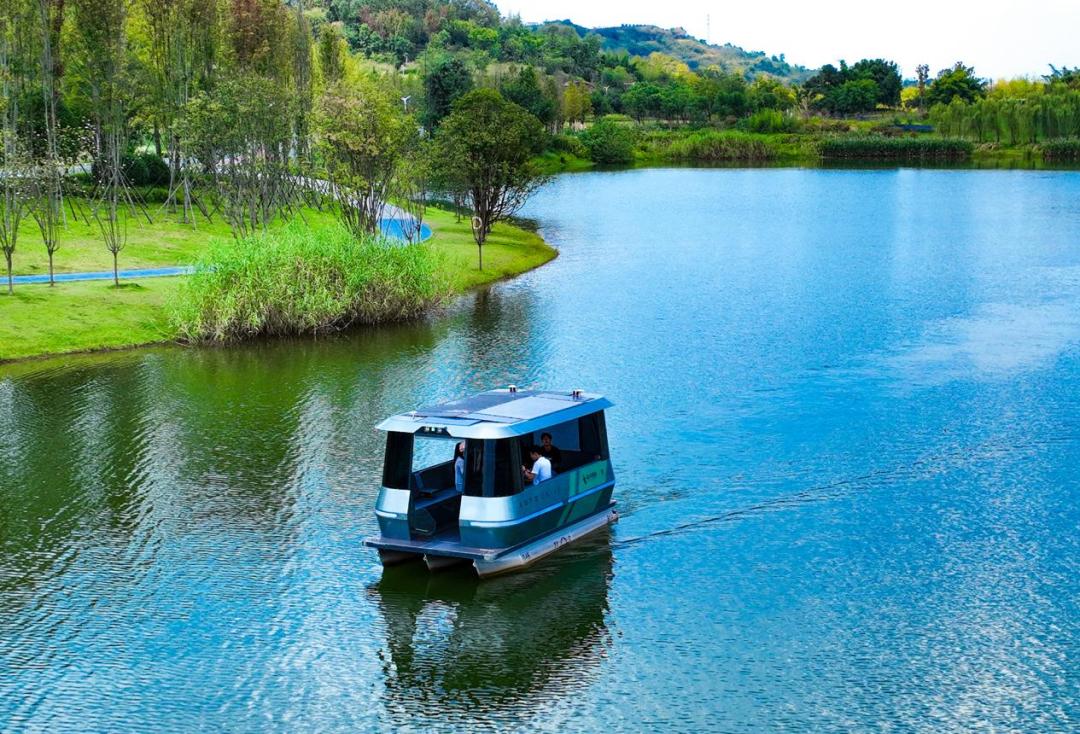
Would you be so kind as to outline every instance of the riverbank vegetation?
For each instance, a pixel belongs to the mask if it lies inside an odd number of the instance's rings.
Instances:
[[[438,268],[438,251],[419,243],[401,245],[367,232],[358,235],[338,224],[314,229],[294,223],[278,232],[254,234],[242,239],[218,240],[200,260],[193,275],[183,284],[172,316],[177,335],[184,340],[227,342],[256,337],[329,333],[355,325],[405,320],[419,316],[448,293],[445,270]]]
[[[186,302],[182,292],[187,278],[171,277],[124,281],[117,289],[109,281],[62,282],[53,287],[46,285],[24,285],[15,287],[14,295],[0,298],[0,361],[62,353],[122,348],[153,343],[177,341],[183,337],[178,320]],[[468,219],[438,206],[429,209],[426,219],[434,234],[419,247],[428,249],[438,269],[431,278],[447,294],[459,293],[531,270],[554,258],[557,253],[538,234],[509,222],[494,226],[485,246],[485,270],[476,269],[475,245]],[[178,256],[168,264],[194,264],[215,240],[225,246],[236,246],[226,226],[223,232],[189,241],[186,236],[190,229],[174,221],[155,224],[154,233],[171,234],[191,245],[188,256]],[[339,228],[331,216],[305,211],[306,225],[302,219],[292,225],[298,237],[305,232]],[[86,255],[100,258],[108,254],[101,246],[86,242]],[[131,228],[133,243],[144,240],[138,228]],[[269,237],[290,228],[286,225],[270,229]]]

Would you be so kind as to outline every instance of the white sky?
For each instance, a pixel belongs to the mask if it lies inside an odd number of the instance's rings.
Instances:
[[[762,2],[722,2],[714,0],[494,0],[503,14],[518,13],[525,22],[568,19],[583,26],[596,27],[629,24],[650,24],[666,27],[682,26],[695,37],[706,37],[706,15],[711,15],[710,42],[721,44],[729,42],[747,49],[786,55],[787,61],[813,68],[844,58],[850,63],[863,58],[883,57],[897,62],[906,78],[914,76],[915,65],[926,62],[933,74],[960,59],[984,77],[1036,76],[1049,73],[1048,65],[1080,67],[1080,0],[939,0],[935,2],[903,2],[871,3],[864,0],[766,0]]]

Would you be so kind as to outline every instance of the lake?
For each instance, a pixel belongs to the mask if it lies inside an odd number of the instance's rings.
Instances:
[[[459,300],[426,323],[371,330],[341,338],[216,349],[164,348],[0,366],[0,731],[725,731],[1077,731],[1080,711],[1080,172],[748,169],[653,169],[560,176],[525,211],[562,253],[550,266]],[[372,508],[380,473],[382,438],[372,426],[390,413],[508,383],[601,391],[616,403],[608,418],[622,519],[612,532],[572,547],[525,573],[481,583],[464,574],[384,573],[361,539],[376,530]]]

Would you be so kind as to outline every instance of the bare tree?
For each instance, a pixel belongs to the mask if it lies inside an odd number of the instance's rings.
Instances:
[[[395,195],[403,215],[401,222],[402,236],[411,244],[422,240],[423,228],[432,185],[430,145],[417,143],[399,166],[394,185]]]
[[[41,34],[41,88],[44,104],[45,154],[35,167],[33,178],[34,186],[34,204],[31,210],[40,231],[43,243],[48,253],[50,286],[55,285],[53,260],[55,252],[59,249],[59,231],[64,221],[63,202],[63,169],[60,156],[57,110],[59,57],[54,54],[54,46],[59,38],[59,30],[62,25],[64,4],[63,0],[37,0],[39,27]]]
[[[925,107],[925,94],[927,83],[929,79],[929,66],[925,64],[921,64],[916,67],[918,98],[918,106],[921,112]]]

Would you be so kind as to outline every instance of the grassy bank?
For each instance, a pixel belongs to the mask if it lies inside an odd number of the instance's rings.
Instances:
[[[0,292],[0,361],[81,351],[122,348],[177,339],[179,334],[169,315],[184,278],[158,278],[124,283],[119,290],[106,281],[16,286],[14,297]],[[426,245],[438,254],[440,275],[451,293],[458,293],[527,271],[553,259],[558,253],[536,234],[520,227],[502,224],[495,227],[484,251],[485,270],[476,270],[477,254],[467,219],[459,223],[450,211],[431,209],[427,219],[434,233]],[[194,235],[182,224],[160,222],[152,230],[184,243],[183,253],[169,260],[154,259],[154,265],[192,264],[202,255],[215,235],[201,225]],[[66,229],[61,240],[71,256],[78,250],[84,262],[97,263],[95,249],[100,249],[106,264],[109,256],[100,241],[74,245]],[[325,214],[308,217],[312,227],[327,226]],[[132,227],[131,240],[149,236]],[[122,267],[137,267],[136,261],[121,258]],[[38,272],[22,265],[17,262],[18,273]],[[28,238],[24,249],[31,250],[33,240]],[[91,264],[86,269],[109,269]]]
[[[973,164],[979,167],[1038,168],[1045,166],[1074,166],[1080,162],[1080,140],[1066,139],[1026,145],[977,144],[928,132],[907,132],[880,122],[830,120],[808,123],[793,131],[754,132],[698,126],[668,127],[624,121],[620,123],[633,133],[633,153],[620,164],[634,167],[695,164],[708,165],[721,163],[755,165],[766,163],[812,166],[835,161],[911,164]],[[586,170],[600,163],[591,160],[585,145],[574,145],[573,135],[562,135],[555,139],[557,148],[548,151],[536,162],[551,173]]]

